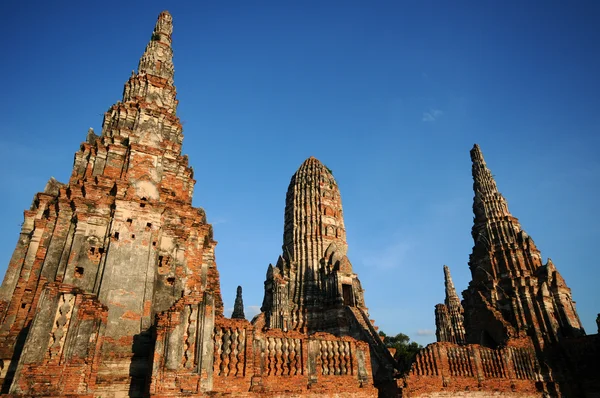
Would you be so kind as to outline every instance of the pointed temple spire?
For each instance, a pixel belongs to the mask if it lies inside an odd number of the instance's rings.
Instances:
[[[437,341],[445,341],[460,344],[465,344],[464,311],[460,299],[457,294],[452,280],[449,267],[444,264],[445,294],[445,303],[436,305],[435,307],[436,329],[436,333]]]
[[[480,148],[476,143],[470,153],[472,162],[473,189],[475,194],[473,208],[475,216],[475,224],[485,223],[489,220],[500,219],[507,216],[512,217],[508,209],[507,202],[498,190],[495,179],[487,166]]]
[[[237,288],[236,295],[233,312],[232,313],[231,318],[234,319],[245,319],[243,299],[242,296],[242,288],[243,287],[239,286]]]
[[[506,199],[501,195],[491,172],[487,166],[480,148],[476,143],[471,152],[474,198],[473,204],[474,220],[472,231],[474,246],[469,262],[472,278],[468,288],[463,294],[465,301],[465,326],[469,342],[493,346],[506,343],[507,338],[527,334],[532,321],[541,326],[536,329],[536,337],[540,344],[547,340],[556,341],[559,335],[581,336],[583,330],[575,310],[570,291],[552,263],[543,264],[541,254],[532,240],[522,228],[518,220],[509,211]],[[538,292],[547,299],[540,301],[536,299]]]
[[[446,294],[445,303],[447,306],[456,305],[460,305],[460,299],[457,294],[451,276],[449,267],[446,265],[444,265],[443,270],[444,270],[445,286],[445,290]]]
[[[171,35],[173,30],[172,17],[168,12],[164,11],[159,16],[149,42],[139,62],[137,74],[133,73],[125,85],[123,93],[123,100],[114,105],[106,112],[103,124],[102,135],[114,139],[126,139],[128,142],[161,149],[165,147],[180,155],[183,138],[181,122],[176,115],[176,111],[178,103],[174,81],[173,52],[171,46]]]
[[[174,85],[171,43],[172,19],[168,12],[159,14],[151,39],[139,63],[139,71],[125,82],[122,100],[111,106],[105,114],[100,136],[90,129],[76,154],[70,180],[66,185],[51,179],[45,191],[36,195],[33,206],[26,212],[21,234],[0,291],[0,330],[0,359],[8,368],[17,369],[17,362],[38,363],[38,374],[53,373],[43,366],[78,351],[79,364],[99,364],[93,370],[84,366],[75,371],[84,381],[73,381],[72,386],[87,385],[97,371],[105,378],[95,388],[110,388],[111,394],[100,392],[96,395],[143,395],[130,379],[132,367],[140,374],[151,373],[152,354],[155,336],[148,331],[156,326],[156,316],[167,311],[177,302],[194,320],[204,313],[198,328],[213,329],[211,322],[223,312],[218,273],[216,269],[212,228],[206,221],[204,210],[191,206],[195,181],[187,157],[181,154],[182,126],[176,115],[177,99]],[[0,378],[4,386],[11,386],[11,392],[36,397],[27,373],[5,372]],[[58,396],[92,394],[71,392],[72,384],[66,383],[47,394]],[[25,336],[32,339],[34,348],[21,354],[18,341]],[[40,382],[46,392],[46,380]]]
[[[143,55],[140,60],[138,67],[138,75],[147,74],[160,77],[166,79],[171,85],[173,82],[174,69],[172,60],[173,54],[171,47],[171,37],[173,28],[171,15],[167,11],[163,11],[159,16],[150,40]]]

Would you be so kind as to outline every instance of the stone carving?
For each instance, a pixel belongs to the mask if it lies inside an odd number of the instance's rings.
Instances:
[[[335,332],[337,326],[331,325],[334,329],[328,329],[323,323],[326,318],[338,318],[325,313],[330,308],[339,308],[344,305],[355,305],[356,301],[353,297],[360,297],[358,301],[363,302],[361,290],[356,289],[353,280],[357,279],[346,256],[347,247],[340,194],[337,184],[330,171],[318,160],[312,157],[305,161],[291,179],[286,200],[283,251],[275,267],[269,266],[265,288],[265,296],[262,309],[269,327],[288,330],[329,331]],[[343,275],[339,268],[343,259],[345,265]]]
[[[215,352],[214,371],[217,376],[221,375],[228,376],[245,376],[245,348],[246,330],[242,328],[225,328],[217,326],[215,329]]]
[[[318,363],[320,363],[321,374],[326,375],[349,375],[353,374],[351,359],[350,343],[343,341],[329,341],[321,340],[319,354]]]
[[[521,348],[509,347],[508,350],[510,357],[512,360],[512,364],[515,374],[518,379],[535,380],[540,380],[539,374],[540,372],[539,365],[536,358],[534,350],[530,348]]]
[[[406,392],[419,396],[420,392],[442,390],[449,392],[454,391],[458,392],[465,391],[465,386],[480,388],[485,385],[494,386],[495,391],[513,391],[516,384],[520,383],[521,392],[525,394],[537,391],[536,382],[543,380],[540,376],[541,369],[530,341],[522,341],[518,344],[525,345],[518,347],[512,346],[499,349],[492,349],[478,345],[458,345],[453,343],[443,342],[429,345],[418,353],[412,366],[407,381]]]
[[[473,373],[472,364],[471,365],[468,349],[465,347],[449,347],[447,353],[448,351],[448,358],[450,374],[452,376],[462,376],[473,377]]]
[[[48,355],[50,359],[61,356],[63,349],[66,333],[73,309],[75,296],[71,294],[61,294],[58,307],[53,324],[52,330],[50,334],[50,338],[48,351]]]
[[[286,375],[298,375],[303,374],[301,359],[302,355],[302,342],[300,339],[269,337],[266,340],[267,342],[266,363],[267,375],[277,376]]]

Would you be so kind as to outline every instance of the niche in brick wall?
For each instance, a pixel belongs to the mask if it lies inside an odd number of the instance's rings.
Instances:
[[[159,255],[158,258],[158,262],[157,266],[158,272],[160,275],[164,275],[170,272],[171,268],[172,258],[168,255]]]

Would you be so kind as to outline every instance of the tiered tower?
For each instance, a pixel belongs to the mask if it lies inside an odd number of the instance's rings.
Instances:
[[[350,336],[369,343],[373,373],[378,382],[391,382],[396,363],[380,338],[368,315],[362,287],[347,255],[347,246],[340,191],[331,171],[313,156],[305,160],[291,179],[286,198],[283,244],[283,254],[279,257],[276,266],[269,265],[265,283],[265,294],[260,315],[254,323],[264,323],[267,328],[295,331],[311,334],[318,332],[326,332],[339,336]]]
[[[449,267],[444,264],[445,290],[445,300],[444,304],[437,304],[435,308],[436,328],[436,336],[438,342],[446,341],[458,344],[465,344],[464,315],[464,311],[452,280]]]
[[[269,265],[265,287],[265,295],[262,308],[266,318],[266,324],[271,328],[279,328],[284,330],[329,331],[339,335],[347,326],[344,317],[344,306],[358,307],[366,311],[362,289],[359,281],[346,254],[347,247],[340,193],[336,182],[330,170],[313,156],[304,161],[292,178],[287,191],[285,213],[283,245],[283,253],[279,258],[276,266]]]
[[[503,344],[510,338],[529,336],[541,347],[548,342],[555,342],[561,337],[573,337],[585,334],[575,308],[570,290],[550,259],[543,265],[540,252],[533,241],[521,227],[518,220],[509,212],[507,202],[498,190],[493,177],[485,162],[479,146],[475,145],[471,152],[474,195],[473,211],[475,216],[472,234],[475,243],[469,262],[472,278],[467,290],[463,292],[467,341],[493,347]]]
[[[192,206],[192,195],[195,182],[187,157],[181,155],[182,126],[176,114],[177,104],[171,46],[172,20],[170,13],[162,12],[159,16],[150,40],[140,60],[137,73],[133,73],[125,85],[122,99],[105,113],[101,135],[97,136],[91,131],[75,156],[73,172],[67,185],[50,180],[45,191],[36,195],[31,209],[26,211],[21,234],[0,291],[0,357],[7,372],[3,373],[5,390],[12,384],[11,392],[35,394],[37,386],[52,394],[85,393],[94,389],[105,395],[122,390],[141,395],[149,383],[155,314],[168,309],[181,296],[213,292],[215,313],[222,314],[218,275],[214,258],[215,241],[203,210]],[[43,376],[52,365],[54,374],[59,374],[56,365],[72,369],[73,363],[90,365],[78,374],[87,381],[74,385],[66,383],[49,390],[47,379],[37,382],[36,375]],[[72,339],[102,339],[103,343],[84,348]],[[85,323],[94,318],[94,324]]]

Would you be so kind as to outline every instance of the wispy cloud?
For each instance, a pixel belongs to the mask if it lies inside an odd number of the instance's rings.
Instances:
[[[444,114],[443,111],[436,109],[431,109],[427,112],[423,112],[422,121],[427,122],[433,122],[437,120]]]
[[[419,329],[416,334],[419,336],[431,336],[435,334],[436,333],[432,330],[428,329]]]

